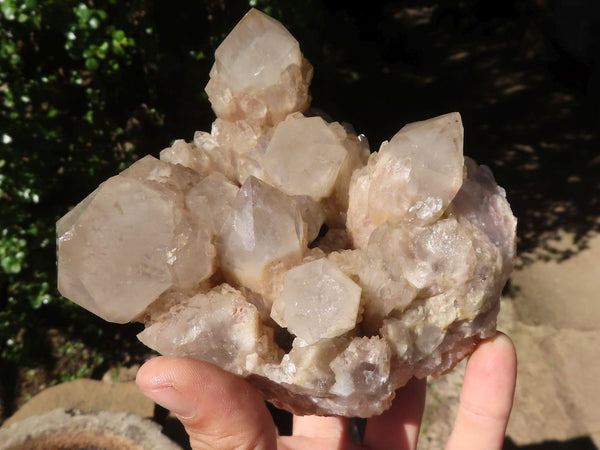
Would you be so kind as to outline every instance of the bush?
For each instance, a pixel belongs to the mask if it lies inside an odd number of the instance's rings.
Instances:
[[[4,0],[0,5],[2,16],[0,20],[0,123],[2,146],[0,152],[0,193],[4,204],[0,212],[0,290],[0,328],[1,356],[4,361],[26,363],[34,350],[29,343],[39,343],[40,334],[55,314],[71,317],[77,310],[59,296],[56,290],[54,222],[101,180],[131,163],[144,127],[159,128],[162,116],[156,111],[156,91],[144,67],[148,64],[147,55],[157,46],[147,19],[133,3],[95,2],[94,7],[79,1]]]
[[[213,117],[204,92],[215,48],[251,4],[296,24],[313,15],[314,2],[244,1],[197,1],[155,2],[148,0],[1,0],[0,5],[0,218],[0,370],[3,383],[4,411],[11,408],[11,390],[21,367],[35,367],[42,362],[52,367],[63,353],[57,347],[89,348],[89,361],[81,361],[86,371],[70,368],[75,373],[92,374],[97,366],[125,358],[123,353],[141,351],[122,337],[125,327],[107,324],[61,297],[56,288],[55,222],[104,180],[125,168],[138,157],[157,152],[177,137],[192,137],[195,129],[207,129]],[[47,330],[58,330],[62,338],[57,341],[55,333]]]

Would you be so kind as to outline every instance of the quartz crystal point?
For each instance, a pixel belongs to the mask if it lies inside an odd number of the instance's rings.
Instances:
[[[306,245],[305,238],[305,225],[293,199],[258,179],[250,177],[240,189],[232,205],[232,210],[221,230],[220,240],[221,254],[221,266],[236,282],[260,293],[264,291],[263,283],[267,266],[280,262],[291,265],[300,261]]]
[[[276,303],[273,307],[274,311],[271,315],[281,326],[287,327],[289,331],[307,344],[312,344],[321,339],[335,337],[353,329],[357,322],[360,302],[361,288],[348,277],[330,261],[326,259],[319,259],[292,268],[286,274],[282,291]]]
[[[372,154],[366,167],[355,173],[350,188],[351,201],[348,211],[348,221],[347,225],[356,246],[365,247],[371,232],[379,225],[388,220],[397,218],[420,222],[431,222],[441,216],[456,194],[462,183],[463,159],[463,128],[459,113],[451,113],[439,117],[406,125],[388,142],[383,143],[378,153]]]
[[[186,192],[200,177],[190,170],[164,163],[149,156],[137,162],[121,174],[108,180],[57,223],[57,233],[59,237],[58,288],[64,295],[107,320],[120,323],[131,321],[143,312],[158,296],[175,285],[184,290],[194,288],[213,273],[215,255],[210,224],[200,217],[196,218],[186,211],[183,202]]]
[[[275,185],[284,192],[290,195],[307,195],[318,201],[331,195],[344,162],[348,157],[348,153],[341,140],[322,118],[318,117],[303,118],[287,120],[278,124],[264,154],[263,163],[268,175]]]
[[[458,112],[408,124],[370,156],[365,136],[357,136],[352,128],[314,115],[309,109],[308,86],[313,69],[302,56],[298,43],[280,23],[252,9],[218,48],[207,91],[217,118],[209,132],[197,131],[192,142],[178,140],[160,153],[161,161],[146,156],[119,175],[106,181],[57,223],[59,286],[61,293],[104,319],[117,322],[141,321],[146,325],[138,339],[162,354],[202,359],[247,379],[275,405],[297,413],[370,417],[390,407],[395,391],[413,377],[444,374],[472,351],[479,340],[494,334],[501,291],[510,273],[515,252],[515,220],[502,188],[497,185],[489,169],[463,156],[463,127]]]
[[[230,121],[246,119],[262,124],[273,124],[281,120],[291,113],[304,110],[310,102],[308,87],[312,77],[312,67],[302,55],[298,42],[280,23],[256,9],[252,9],[236,26],[215,52],[215,63],[210,73],[211,78],[206,88],[212,107],[218,117]]]

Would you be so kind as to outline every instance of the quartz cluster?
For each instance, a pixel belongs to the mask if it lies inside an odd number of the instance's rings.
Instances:
[[[57,223],[59,288],[63,295],[107,320],[115,322],[141,321],[146,325],[138,339],[161,353],[205,360],[244,377],[276,405],[296,413],[369,417],[389,408],[395,391],[411,378],[442,374],[471,352],[478,341],[494,333],[500,294],[513,265],[516,223],[503,190],[495,182],[490,170],[463,156],[463,127],[458,112],[406,125],[372,155],[365,137],[355,133],[350,125],[331,122],[310,112],[309,85],[313,69],[303,56],[296,40],[280,23],[253,8],[220,45],[206,90],[217,117],[210,132],[196,132],[192,143],[180,139],[160,153],[160,159],[146,156],[118,175],[106,181]]]

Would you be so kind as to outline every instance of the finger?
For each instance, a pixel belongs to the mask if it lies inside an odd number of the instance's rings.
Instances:
[[[426,379],[420,380],[413,378],[402,388],[396,391],[396,395],[390,409],[382,414],[369,420],[366,429],[363,444],[369,448],[380,450],[391,449],[412,449],[416,448],[425,402]]]
[[[346,450],[358,448],[350,442],[348,431],[348,419],[341,417],[298,416],[297,416],[294,416],[293,431],[293,436],[283,436],[279,438],[280,448],[287,450],[302,450],[306,449],[317,450]]]
[[[508,337],[501,333],[497,333],[494,337],[481,342],[468,360],[456,418],[453,430],[449,439],[446,450],[471,448],[492,449],[501,449],[513,401],[516,378],[517,361],[514,345]]]
[[[348,419],[341,417],[330,417],[308,416],[294,416],[293,427],[293,436],[302,436],[312,438],[339,439],[344,439],[348,434]]]
[[[138,372],[136,382],[144,394],[159,404],[175,413],[183,424],[190,437],[190,442],[193,449],[255,449],[274,450],[276,446],[276,430],[270,415],[260,394],[244,380],[207,363],[183,358],[157,357],[145,363]]]

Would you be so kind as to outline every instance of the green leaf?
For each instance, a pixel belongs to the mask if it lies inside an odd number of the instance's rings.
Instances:
[[[123,41],[125,38],[125,32],[122,30],[115,30],[112,35],[113,41]]]
[[[86,68],[92,71],[96,71],[99,67],[99,63],[97,59],[95,58],[88,58],[86,61]]]
[[[105,41],[100,45],[96,51],[96,56],[101,59],[105,59],[107,55],[109,48],[109,43]]]
[[[21,272],[21,266],[22,268],[20,261],[16,258],[11,255],[5,257],[1,259],[0,263],[5,273],[10,274],[17,274]]]
[[[13,2],[5,1],[1,3],[0,4],[0,11],[6,19],[10,21],[15,19],[15,6],[11,3]]]

